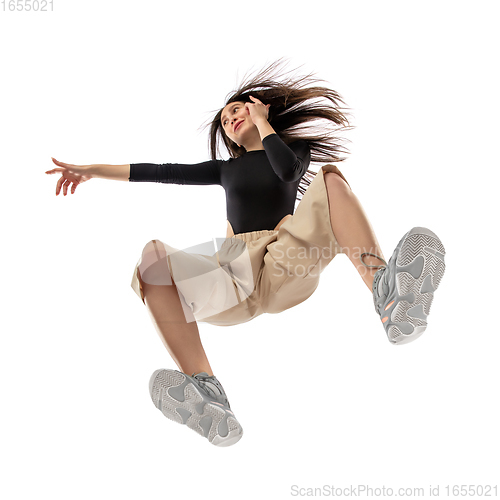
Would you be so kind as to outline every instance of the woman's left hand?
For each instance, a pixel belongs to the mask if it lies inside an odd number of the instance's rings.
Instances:
[[[259,99],[252,97],[254,96],[249,96],[253,103],[245,103],[245,107],[247,110],[253,123],[257,124],[258,121],[263,119],[267,121],[269,113],[270,104],[264,105]]]

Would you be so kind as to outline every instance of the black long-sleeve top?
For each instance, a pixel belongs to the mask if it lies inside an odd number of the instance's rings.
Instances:
[[[227,217],[235,234],[267,229],[273,230],[283,217],[294,212],[294,206],[300,180],[308,168],[310,161],[310,150],[307,142],[302,140],[294,142],[287,146],[276,133],[263,138],[264,150],[250,151],[235,159],[223,160],[212,160],[196,164],[157,164],[143,163],[131,164],[129,182],[154,182],[197,185],[220,185],[225,189]]]

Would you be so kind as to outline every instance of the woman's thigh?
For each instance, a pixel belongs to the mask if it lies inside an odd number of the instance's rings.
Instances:
[[[276,241],[272,242],[267,248],[260,284],[260,295],[264,311],[272,313],[287,309],[302,302],[312,294],[319,284],[319,276],[336,255],[343,252],[336,239],[331,226],[328,196],[323,173],[330,171],[339,172],[332,166],[327,166],[318,172],[311,184],[306,191],[295,212],[279,229]]]

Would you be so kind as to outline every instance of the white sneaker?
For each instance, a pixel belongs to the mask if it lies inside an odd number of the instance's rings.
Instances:
[[[420,227],[414,227],[400,241],[388,263],[375,274],[372,289],[375,308],[380,317],[386,331],[389,341],[394,344],[402,344],[410,342],[421,336],[427,326],[427,320],[435,291],[438,287],[445,270],[445,249],[438,237],[428,229]],[[368,266],[362,261],[364,265],[372,268],[378,266]]]
[[[204,372],[191,376],[175,370],[158,369],[154,372],[150,379],[149,388],[152,400],[156,407],[168,418],[180,424],[184,424],[209,440],[209,442],[217,446],[231,446],[240,440],[243,434],[243,430],[231,409],[226,395],[222,386],[215,376],[209,376]]]

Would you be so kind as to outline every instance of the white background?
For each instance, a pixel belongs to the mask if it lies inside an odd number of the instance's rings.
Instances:
[[[292,497],[293,488],[362,485],[392,488],[442,486],[458,484],[498,484],[499,457],[498,360],[498,174],[499,101],[497,1],[342,2],[336,1],[267,2],[56,1],[49,12],[0,12],[1,75],[0,147],[2,232],[1,453],[0,497],[7,499],[133,499],[194,498],[283,499]],[[319,288],[309,300],[279,315],[264,315],[244,325],[224,328],[200,323],[200,332],[215,373],[221,381],[245,432],[242,440],[232,448],[218,449],[189,429],[165,419],[149,400],[148,381],[155,368],[175,368],[153,327],[144,306],[130,287],[132,272],[145,244],[155,237],[179,249],[226,235],[225,193],[220,186],[185,186],[93,180],[78,187],[75,195],[55,197],[56,176],[44,175],[52,166],[50,156],[74,164],[154,162],[194,163],[208,160],[208,132],[200,129],[248,71],[257,70],[282,56],[304,73],[313,71],[344,97],[354,116],[349,159],[339,165],[366,210],[387,259],[404,233],[414,226],[430,227],[446,246],[447,271],[436,295],[425,335],[414,344],[390,346],[368,290],[346,257],[339,255],[323,273]]]

